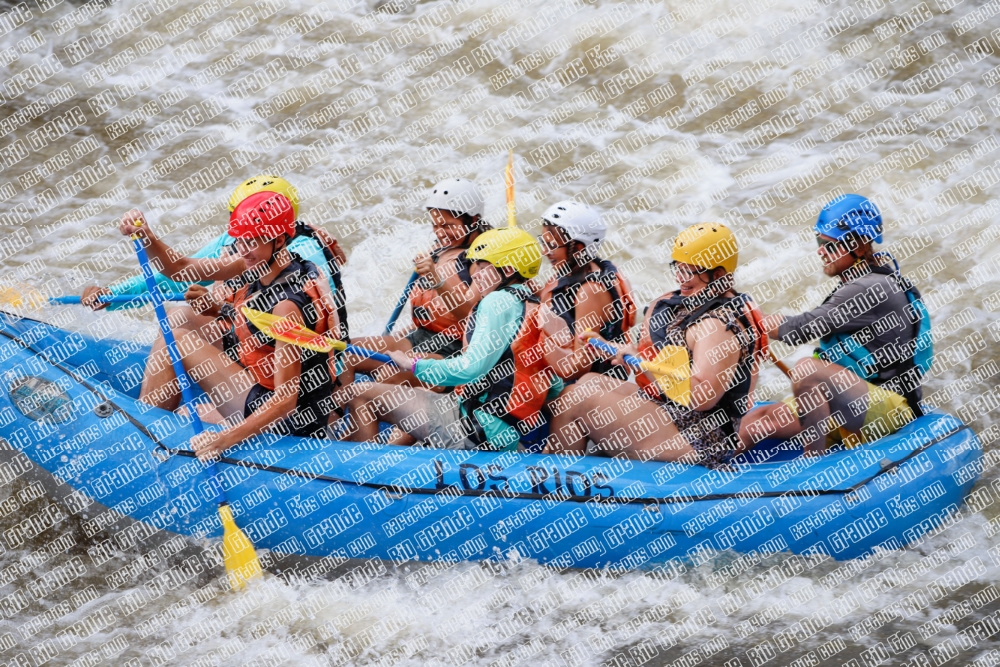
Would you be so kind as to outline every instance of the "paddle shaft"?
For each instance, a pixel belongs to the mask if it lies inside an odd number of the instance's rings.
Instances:
[[[159,326],[176,376],[180,387],[183,402],[186,406],[191,417],[193,430],[197,434],[203,432],[203,426],[196,408],[190,379],[184,367],[165,309],[163,296],[159,290],[149,259],[141,240],[134,236],[133,243],[151,299],[155,309]],[[213,460],[208,466],[208,477],[215,492],[218,505],[228,505],[217,477],[217,469]]]
[[[408,300],[413,287],[419,277],[418,273],[414,271],[408,281],[385,327],[383,335],[387,336],[391,334],[394,327],[405,305]]]
[[[515,201],[515,186],[513,169],[514,153],[512,148],[509,153],[508,162],[505,172],[506,192],[506,196],[508,223],[509,228],[517,228]]]
[[[617,350],[604,342],[597,339],[589,339],[588,342],[595,347],[609,354],[617,354]],[[775,364],[787,377],[791,377],[791,372],[787,365],[776,358],[773,352],[769,351],[769,355],[771,359]],[[624,355],[623,358],[627,363],[637,369],[641,369],[641,360],[631,355]]]
[[[791,378],[791,371],[785,363],[781,361],[774,355],[773,351],[769,350],[768,352],[770,357],[772,361],[783,374],[787,377]]]
[[[381,363],[393,363],[390,357],[365,348],[352,345],[327,335],[322,335],[309,329],[300,323],[292,322],[272,314],[252,309],[248,307],[242,307],[241,312],[247,321],[266,335],[272,338],[289,344],[319,352],[344,351],[363,358],[370,358]]]
[[[587,342],[598,349],[610,354],[615,355],[619,352],[615,348],[601,340],[592,338],[587,340]],[[637,370],[643,370],[641,365],[642,361],[636,357],[626,354],[623,357],[624,361]]]
[[[380,363],[387,363],[395,365],[389,356],[382,354],[363,348],[352,345],[347,345],[345,351],[351,354],[365,358],[369,358]]]
[[[97,302],[110,304],[150,302],[154,300],[153,294],[139,294],[135,295],[102,295],[97,298]],[[61,297],[53,297],[48,300],[52,304],[60,304],[65,305],[80,304],[82,296],[63,296]],[[180,293],[169,293],[161,295],[162,301],[185,301],[184,294]]]

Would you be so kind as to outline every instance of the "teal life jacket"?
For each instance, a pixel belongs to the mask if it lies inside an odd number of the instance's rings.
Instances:
[[[886,367],[879,363],[874,354],[865,347],[866,341],[858,335],[865,331],[852,333],[832,333],[820,339],[820,344],[815,356],[850,369],[861,378],[874,384],[880,385],[915,368],[920,378],[925,377],[931,369],[934,358],[930,315],[917,288],[898,272],[886,267],[874,267],[871,272],[895,276],[900,289],[906,293],[909,304],[909,319],[914,324],[916,332],[899,361]],[[901,392],[916,415],[921,416],[916,388]]]

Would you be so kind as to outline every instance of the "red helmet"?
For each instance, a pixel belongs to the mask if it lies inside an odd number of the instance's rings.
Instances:
[[[294,237],[295,223],[295,213],[292,204],[288,198],[278,193],[263,191],[248,196],[238,204],[231,214],[228,229],[229,236],[233,238],[260,238],[272,240],[283,234]]]

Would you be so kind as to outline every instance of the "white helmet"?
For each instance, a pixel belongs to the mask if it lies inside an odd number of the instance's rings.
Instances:
[[[425,204],[425,209],[439,209],[472,216],[482,216],[484,207],[484,197],[478,185],[471,180],[460,178],[448,178],[435,185]]]
[[[567,200],[556,204],[548,208],[541,216],[544,222],[562,228],[570,238],[590,247],[598,245],[605,239],[607,228],[598,211],[586,204],[571,200]]]

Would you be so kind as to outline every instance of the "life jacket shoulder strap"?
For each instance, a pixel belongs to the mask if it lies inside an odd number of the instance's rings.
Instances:
[[[468,259],[465,252],[468,248],[462,247],[457,248],[450,246],[434,250],[429,254],[436,265],[441,257],[447,252],[453,250],[462,250],[455,258],[456,275],[468,286],[472,285],[471,269],[473,262]]]
[[[313,227],[300,221],[296,221],[295,236],[304,236],[315,240],[320,247],[328,267],[335,291],[334,302],[340,327],[340,338],[345,342],[350,342],[348,315],[346,304],[346,295],[344,291],[343,280],[340,265],[330,247],[323,241],[321,236],[317,235]]]

